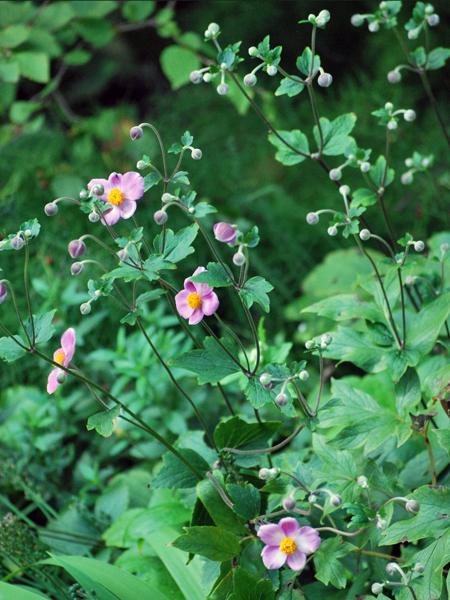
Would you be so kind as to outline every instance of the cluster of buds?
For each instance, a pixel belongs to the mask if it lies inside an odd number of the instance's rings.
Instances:
[[[414,174],[420,172],[425,172],[433,163],[434,157],[433,155],[425,156],[420,155],[418,152],[414,152],[413,156],[406,159],[405,164],[408,170],[404,172],[401,176],[401,180],[402,184],[407,185],[411,184],[414,179]]]
[[[279,392],[275,398],[275,402],[278,407],[283,407],[287,405],[289,401],[289,396],[287,392],[287,388],[290,383],[297,379],[303,382],[307,381],[309,378],[309,372],[303,368],[299,372],[282,378],[274,376],[268,372],[264,372],[260,375],[259,380],[263,387],[267,390],[271,390],[277,385],[282,384]]]
[[[313,25],[319,28],[324,29],[326,25],[330,20],[331,16],[329,10],[324,9],[319,12],[319,15],[309,14],[307,21]]]
[[[315,504],[318,499],[318,494],[322,493],[327,495],[330,503],[330,505],[336,508],[342,505],[342,499],[339,495],[332,491],[326,488],[318,488],[311,493],[308,497],[308,502],[311,504]]]
[[[280,469],[275,467],[273,468],[261,468],[258,473],[258,476],[261,480],[266,481],[270,481],[278,477],[280,473]]]
[[[383,108],[372,112],[372,116],[373,115],[379,118],[379,125],[386,126],[388,130],[392,131],[398,128],[399,115],[403,115],[404,120],[407,122],[413,122],[416,118],[416,114],[414,110],[410,109],[402,109],[394,110],[394,106],[392,102],[386,102]]]
[[[312,351],[319,350],[317,351],[326,350],[332,341],[332,336],[327,333],[321,336],[319,340],[312,339],[305,342],[305,347],[308,351]]]
[[[223,222],[218,222],[213,227],[213,231],[215,239],[220,242],[228,245],[231,247],[237,247],[237,251],[233,254],[232,261],[235,266],[241,267],[247,262],[246,251],[246,244],[238,242],[242,237],[236,225]]]
[[[419,576],[424,572],[425,568],[424,564],[420,563],[415,563],[412,569],[408,573],[397,563],[392,561],[386,564],[385,570],[388,576],[392,578],[396,575],[400,576],[402,582],[386,580],[382,582],[374,582],[371,587],[372,594],[381,594],[386,586],[405,586],[411,590],[411,582],[415,576]]]
[[[257,47],[253,46],[249,47],[248,53],[251,58],[256,58],[261,61],[251,72],[245,75],[243,80],[245,85],[252,88],[257,82],[256,73],[261,70],[267,73],[271,77],[275,76],[278,72],[278,66],[280,61],[281,47],[277,47],[271,50],[268,43],[268,38]]]
[[[438,25],[440,21],[440,17],[435,11],[434,7],[432,4],[420,2],[416,4],[415,9],[414,7],[412,18],[405,24],[405,28],[407,31],[408,39],[413,40],[417,39],[422,31],[428,26],[433,27]]]
[[[373,13],[363,14],[354,14],[351,18],[351,24],[356,27],[360,27],[367,21],[368,30],[372,33],[375,33],[379,31],[381,26],[387,29],[393,28],[397,24],[396,15],[402,6],[398,3],[386,1],[382,1],[379,5],[378,9]]]

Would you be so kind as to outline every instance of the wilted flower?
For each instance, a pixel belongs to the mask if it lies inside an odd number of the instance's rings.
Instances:
[[[216,312],[219,306],[219,301],[217,296],[213,290],[208,284],[202,283],[195,283],[188,277],[184,282],[184,289],[175,296],[176,307],[178,312],[183,318],[188,319],[189,324],[193,325],[197,324],[202,320],[204,316],[211,316]],[[199,267],[194,271],[193,276],[197,275],[207,270],[203,267]]]
[[[111,206],[110,210],[102,214],[101,220],[104,224],[113,225],[121,218],[126,219],[130,218],[134,213],[136,209],[136,201],[140,199],[144,193],[144,179],[138,172],[128,172],[123,175],[115,172],[110,175],[108,179],[93,179],[89,182],[88,187],[91,191],[95,185],[103,186],[103,193],[98,197]]]
[[[320,544],[320,536],[316,530],[308,526],[300,527],[296,519],[287,517],[280,520],[278,524],[272,524],[262,525],[257,532],[258,537],[266,544],[261,554],[264,565],[268,569],[279,569],[286,563],[292,570],[299,571],[305,566],[306,560],[306,555],[311,554],[319,548]]]
[[[75,351],[76,341],[76,336],[74,328],[68,328],[63,334],[61,338],[61,347],[55,351],[53,358],[54,362],[67,368],[72,360]],[[57,367],[55,367],[50,373],[48,377],[47,392],[50,394],[54,393],[60,384],[59,377],[62,372],[64,375],[64,370]]]

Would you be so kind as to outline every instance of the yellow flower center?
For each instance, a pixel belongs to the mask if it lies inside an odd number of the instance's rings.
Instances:
[[[285,554],[290,555],[294,553],[297,549],[297,545],[293,539],[289,537],[284,537],[279,546],[279,549]]]
[[[60,348],[55,354],[54,361],[60,365],[63,365],[65,358],[65,353]]]
[[[115,206],[118,206],[122,204],[125,199],[125,194],[118,188],[112,188],[109,192],[107,198],[109,202]]]
[[[193,292],[195,293],[190,293],[187,298],[187,302],[190,308],[195,309],[193,310],[200,308],[202,305],[202,300],[201,296],[197,293]]]

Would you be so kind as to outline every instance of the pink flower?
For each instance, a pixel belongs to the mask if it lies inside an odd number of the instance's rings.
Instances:
[[[184,280],[184,289],[175,296],[175,300],[178,313],[184,318],[189,320],[189,324],[193,325],[197,324],[202,320],[204,316],[211,316],[216,312],[219,306],[219,301],[217,296],[211,287],[204,283],[198,283],[192,282],[190,278]],[[193,276],[205,271],[206,269],[200,266],[194,271]]]
[[[264,564],[267,569],[279,569],[286,563],[293,570],[297,571],[302,570],[306,562],[306,555],[314,552],[320,547],[320,537],[316,530],[308,526],[300,527],[296,519],[288,517],[280,520],[278,524],[272,524],[262,525],[257,532],[258,537],[266,544],[261,553],[262,559]]]
[[[61,347],[53,354],[53,361],[65,367],[68,367],[74,355],[76,343],[76,334],[74,328],[68,328],[63,334],[61,338]],[[47,392],[52,395],[59,386],[61,382],[57,380],[61,374],[65,374],[65,370],[55,367],[50,373],[48,377]]]
[[[215,238],[219,241],[225,243],[232,244],[235,242],[237,235],[237,229],[235,225],[231,225],[227,223],[223,222],[218,222],[213,226],[213,230]]]
[[[130,218],[136,211],[136,201],[140,199],[144,193],[144,179],[138,172],[128,172],[122,175],[118,173],[111,173],[108,179],[92,179],[88,184],[88,190],[97,185],[103,186],[103,194],[98,196],[102,200],[110,205],[111,209],[106,212],[102,215],[101,219],[104,224],[113,225],[121,218],[126,219]]]

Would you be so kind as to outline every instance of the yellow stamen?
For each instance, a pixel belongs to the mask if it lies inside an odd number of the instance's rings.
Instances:
[[[109,202],[115,206],[119,206],[120,205],[124,202],[125,198],[125,194],[118,188],[112,188],[109,192],[107,198]]]
[[[200,308],[202,305],[202,300],[201,296],[197,293],[193,292],[195,293],[190,293],[187,297],[187,302],[190,308],[195,309],[193,310]]]
[[[279,548],[284,554],[290,555],[294,553],[297,549],[297,545],[293,539],[289,537],[285,537],[280,543]]]
[[[56,352],[54,357],[54,361],[60,365],[63,365],[65,358],[65,354],[62,349],[61,349]]]

